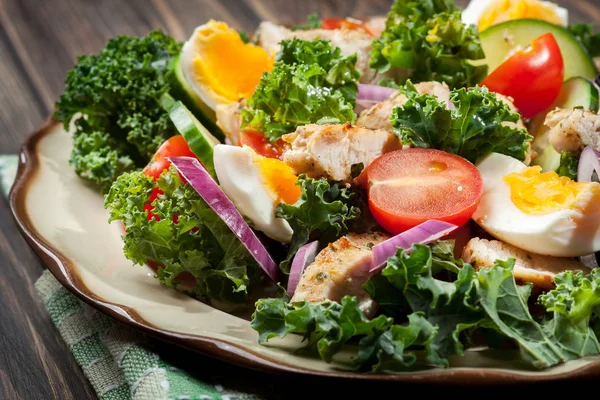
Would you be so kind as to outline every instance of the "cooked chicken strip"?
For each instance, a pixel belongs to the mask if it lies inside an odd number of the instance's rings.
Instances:
[[[600,150],[600,115],[593,112],[581,109],[557,109],[547,114],[544,124],[550,129],[549,134],[549,142],[557,152],[561,153],[565,151],[577,153],[581,151],[585,146],[590,146],[597,150]]]
[[[376,158],[387,152],[401,148],[401,142],[394,134],[383,130],[372,130],[347,123],[345,124],[331,124],[321,125],[311,124],[298,127],[295,132],[282,136],[283,141],[288,144],[283,155],[283,161],[295,170],[297,174],[306,174],[313,178],[325,177],[335,181],[351,181],[352,166],[361,164],[365,168]]]
[[[355,124],[372,129],[383,129],[392,132],[392,126],[390,121],[390,117],[395,106],[402,106],[406,103],[407,99],[406,95],[396,92],[387,99],[372,106],[372,107],[361,112]],[[417,83],[415,86],[419,94],[428,94],[436,96],[439,101],[448,105],[450,102],[450,90],[446,84],[434,81]]]
[[[586,273],[590,272],[589,268],[572,258],[559,258],[531,253],[508,244],[499,241],[474,238],[468,242],[463,251],[462,256],[463,261],[470,263],[477,269],[484,267],[488,268],[494,265],[495,260],[506,260],[510,258],[515,258],[514,276],[516,280],[533,283],[533,285],[542,289],[552,289],[554,286],[553,281],[553,277],[557,274],[566,270],[580,270]]]
[[[384,77],[377,73],[369,67],[370,54],[372,49],[373,36],[363,30],[358,29],[336,29],[332,30],[322,29],[300,30],[293,31],[283,26],[272,23],[264,20],[258,27],[255,37],[258,45],[264,48],[269,52],[277,53],[280,49],[280,41],[295,38],[306,40],[322,39],[331,41],[333,45],[340,48],[342,54],[347,56],[357,53],[357,59],[356,68],[361,73],[360,82],[365,83],[376,83]]]
[[[314,262],[305,269],[292,298],[292,302],[300,301],[317,302],[328,300],[339,302],[345,295],[357,296],[359,307],[368,317],[372,316],[377,309],[377,305],[368,295],[362,286],[372,275],[368,270],[373,246],[389,238],[385,233],[354,234],[350,233],[335,242],[330,244],[318,254]]]

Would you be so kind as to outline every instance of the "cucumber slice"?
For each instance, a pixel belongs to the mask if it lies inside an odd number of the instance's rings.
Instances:
[[[191,150],[197,157],[211,175],[216,179],[216,175],[214,167],[213,152],[213,147],[221,142],[209,132],[181,101],[177,101],[166,93],[161,99],[161,104],[168,113],[177,130],[187,142]]]
[[[534,19],[517,19],[494,25],[480,33],[481,43],[486,57],[485,61],[489,67],[489,72],[495,70],[516,47],[526,48],[533,40],[546,33],[552,33],[557,41],[563,57],[565,70],[564,80],[574,77],[579,76],[592,80],[596,77],[597,71],[593,61],[585,49],[570,32],[563,28],[545,21]]]
[[[180,58],[178,55],[173,61],[172,68],[174,73],[171,84],[170,94],[175,98],[181,101],[197,118],[202,124],[220,140],[223,141],[225,137],[222,131],[216,124],[216,114],[211,108],[207,106],[189,85],[183,73],[180,63]]]
[[[532,144],[532,149],[538,153],[538,157],[533,161],[533,165],[538,165],[542,167],[543,172],[552,171],[556,171],[560,163],[560,154],[548,143],[548,130],[544,128],[544,123],[547,113],[557,108],[571,109],[575,107],[582,107],[592,111],[597,112],[599,108],[599,92],[596,86],[587,79],[580,77],[575,77],[564,82],[560,92],[554,103],[545,111],[533,118],[529,125],[529,130],[533,133],[535,138]]]

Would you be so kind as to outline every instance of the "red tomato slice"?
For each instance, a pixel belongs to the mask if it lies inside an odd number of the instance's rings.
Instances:
[[[373,35],[361,20],[356,19],[352,18],[326,18],[322,20],[322,28],[327,30],[342,29],[342,28],[349,29],[361,29],[372,35]]]
[[[258,154],[270,158],[280,158],[283,151],[283,140],[279,139],[276,144],[272,144],[265,138],[263,134],[257,131],[247,130],[243,130],[240,134],[240,147],[245,145],[250,147]]]
[[[156,152],[148,165],[144,168],[143,172],[145,175],[153,177],[156,181],[164,171],[170,167],[170,163],[167,158],[168,157],[183,156],[196,157],[189,147],[183,136],[177,135],[170,138],[163,143]]]
[[[481,175],[475,166],[461,157],[440,150],[413,148],[386,153],[375,160],[368,166],[368,196],[370,209],[375,219],[384,229],[393,234],[400,233],[430,219],[434,219],[449,222],[460,226],[468,221],[477,208],[483,187]]]
[[[481,82],[481,86],[486,86],[490,90],[513,98],[515,105],[525,118],[530,118],[548,108],[558,96],[563,82],[564,72],[564,65],[563,58],[556,40],[552,34],[548,33],[541,36],[534,40],[527,49],[518,51],[505,61]]]

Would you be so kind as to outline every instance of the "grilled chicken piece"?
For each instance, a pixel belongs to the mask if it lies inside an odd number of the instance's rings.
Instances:
[[[390,121],[390,117],[395,106],[402,106],[406,103],[407,99],[406,95],[396,92],[387,99],[374,105],[370,108],[362,111],[356,122],[357,125],[363,126],[372,129],[383,129],[392,132],[392,126]],[[429,82],[421,82],[414,85],[419,94],[428,94],[436,96],[439,101],[448,105],[450,102],[450,90],[446,84],[434,81]]]
[[[314,262],[305,269],[291,300],[293,302],[301,301],[314,302],[329,300],[340,302],[345,295],[356,296],[359,303],[359,308],[369,317],[375,313],[377,305],[368,295],[362,286],[372,275],[368,270],[373,246],[389,238],[385,233],[376,233],[360,234],[350,233],[335,242],[330,244],[318,254]]]
[[[495,260],[506,260],[510,258],[515,258],[514,276],[517,281],[530,282],[536,287],[543,289],[554,289],[553,279],[555,275],[566,270],[580,270],[586,273],[590,272],[589,268],[572,258],[559,258],[531,253],[508,244],[499,241],[473,238],[467,244],[463,250],[462,257],[463,261],[471,264],[477,269],[484,267],[488,268],[493,266]]]
[[[298,174],[304,173],[313,178],[325,177],[330,180],[350,182],[352,178],[352,166],[361,164],[364,169],[376,158],[387,152],[401,148],[401,142],[394,134],[383,130],[372,130],[347,123],[345,124],[329,124],[321,125],[311,124],[298,127],[295,132],[282,136],[283,141],[287,143],[282,160]]]
[[[557,109],[547,114],[544,124],[550,129],[549,134],[549,143],[557,152],[561,153],[565,151],[579,153],[586,146],[590,146],[597,150],[600,150],[600,115],[593,112],[581,109]]]
[[[280,41],[295,38],[303,40],[312,40],[317,39],[330,40],[334,46],[339,47],[343,55],[347,56],[357,53],[357,59],[356,67],[360,74],[360,83],[376,83],[385,76],[378,74],[373,70],[369,68],[369,63],[372,46],[373,36],[363,30],[357,29],[336,29],[332,30],[322,29],[301,30],[293,31],[283,26],[272,23],[264,20],[258,27],[255,38],[258,45],[264,48],[269,52],[277,53],[280,49]]]

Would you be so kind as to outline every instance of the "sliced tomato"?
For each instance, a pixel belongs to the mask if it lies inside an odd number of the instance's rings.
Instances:
[[[440,150],[413,148],[386,153],[372,162],[367,169],[369,207],[375,219],[384,229],[393,234],[400,233],[430,219],[441,220],[461,226],[469,220],[476,209],[483,190],[483,183],[480,173],[474,165],[461,157]]]
[[[563,58],[556,40],[552,34],[548,33],[536,38],[525,50],[519,50],[488,75],[480,84],[490,90],[513,98],[515,105],[525,118],[530,118],[545,110],[552,104],[559,94],[564,79],[564,65]]]
[[[177,135],[170,138],[163,143],[156,152],[148,165],[144,168],[143,172],[145,175],[153,177],[156,181],[164,171],[170,167],[170,163],[166,157],[184,156],[191,157],[196,157],[189,147],[183,136]]]
[[[240,134],[240,147],[245,145],[250,147],[258,154],[270,158],[280,158],[283,151],[283,140],[279,139],[275,144],[270,143],[263,134],[257,131],[249,130],[243,130]]]
[[[363,21],[357,19],[351,18],[326,18],[322,20],[322,28],[327,30],[342,29],[361,29],[372,35],[372,34],[369,30],[365,25]]]

